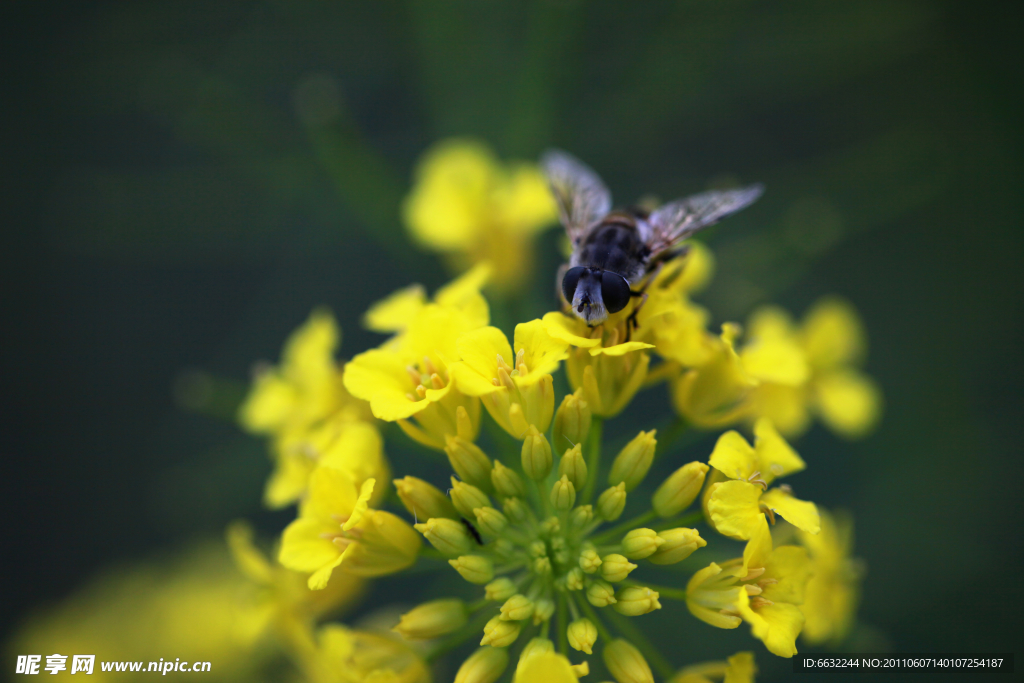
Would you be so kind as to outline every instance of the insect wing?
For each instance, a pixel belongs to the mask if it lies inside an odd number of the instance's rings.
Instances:
[[[701,229],[715,223],[721,219],[750,205],[760,197],[764,189],[762,185],[756,184],[741,189],[725,191],[710,191],[671,202],[654,211],[648,219],[652,232],[650,247],[652,251],[652,257],[672,247]]]
[[[591,226],[607,215],[611,208],[611,194],[601,179],[594,171],[574,157],[559,150],[550,150],[542,156],[541,163],[557,204],[561,221],[573,243],[577,244]]]

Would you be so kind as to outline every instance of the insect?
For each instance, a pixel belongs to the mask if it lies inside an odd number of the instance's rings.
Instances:
[[[573,251],[569,263],[560,270],[561,291],[574,313],[592,328],[626,307],[631,298],[643,297],[629,319],[636,326],[635,316],[646,297],[644,291],[648,275],[653,273],[665,262],[686,252],[680,243],[698,231],[753,203],[763,193],[763,186],[757,184],[736,190],[706,192],[670,202],[651,212],[636,208],[612,211],[610,191],[594,171],[574,157],[562,151],[552,150],[543,155],[541,163],[557,205],[561,221],[572,244]]]

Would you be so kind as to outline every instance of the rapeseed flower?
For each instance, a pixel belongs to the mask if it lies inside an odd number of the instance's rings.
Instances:
[[[804,602],[801,609],[807,618],[801,636],[808,644],[832,643],[837,644],[844,640],[852,627],[859,596],[859,586],[863,571],[861,563],[851,556],[853,541],[853,523],[849,516],[844,514],[833,515],[821,509],[821,532],[815,535],[799,530],[797,536],[801,544],[807,549],[810,559],[812,576],[807,586]]]
[[[557,214],[544,177],[536,164],[522,162],[503,165],[483,143],[466,139],[450,139],[440,143],[426,153],[417,166],[413,187],[401,208],[404,222],[417,243],[429,249],[445,253],[456,270],[460,271],[475,263],[488,261],[495,265],[493,285],[503,291],[513,291],[530,277],[533,263],[532,242],[537,233],[555,224]]]

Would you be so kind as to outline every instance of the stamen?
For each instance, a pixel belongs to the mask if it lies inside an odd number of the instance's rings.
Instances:
[[[498,379],[496,378],[492,378],[491,383],[495,386],[500,386],[500,383]]]
[[[775,513],[774,509],[770,508],[766,506],[761,506],[761,511],[765,513],[768,517],[771,524],[774,525],[776,524]]]
[[[756,568],[748,568],[748,574],[740,579],[740,581],[750,581],[755,579],[763,575],[765,571],[765,567],[760,567]]]
[[[614,328],[609,331],[607,343],[606,341],[605,347],[614,346],[619,343],[619,332],[618,328]]]
[[[498,378],[503,386],[507,387],[511,392],[515,387],[515,386],[508,372],[503,369],[499,369],[498,374]]]
[[[331,517],[332,519],[342,525],[347,522],[351,515],[340,515],[332,514]]]
[[[496,354],[497,362],[497,366],[498,370],[504,370],[505,372],[512,373],[513,368],[509,366],[502,356],[501,354]]]
[[[759,595],[762,591],[761,587],[757,585],[749,584],[744,585],[744,589],[749,596],[755,596]]]
[[[341,549],[344,550],[352,541],[348,539],[341,537],[336,537],[331,541]]]
[[[419,397],[421,399],[426,397],[426,388],[420,383],[416,388],[416,393]]]
[[[414,386],[415,385],[421,383],[421,375],[417,369],[413,365],[409,365],[405,368]]]
[[[750,604],[751,608],[757,608],[774,605],[775,603],[772,601],[760,596],[756,596],[750,600]]]
[[[779,583],[779,580],[774,578],[765,578],[757,582],[758,586],[762,588]]]
[[[761,478],[761,471],[756,471],[747,478],[747,482],[761,486],[763,490],[767,490],[767,484],[765,480]]]
[[[784,468],[778,463],[771,463],[769,467],[770,471],[776,476],[780,476],[784,473]]]
[[[406,393],[406,396],[409,400],[414,402],[418,400],[417,398],[414,394],[410,393]]]
[[[719,613],[726,616],[741,617],[738,611],[723,608],[719,610]]]
[[[437,373],[438,371],[428,356],[424,356],[423,361],[423,367],[425,372],[428,376]]]
[[[792,495],[793,491],[791,486],[788,484],[783,484],[776,487],[785,493],[791,495]]]
[[[444,388],[445,384],[443,379],[441,378],[439,374],[435,373],[431,375],[431,380],[432,388],[436,390]]]

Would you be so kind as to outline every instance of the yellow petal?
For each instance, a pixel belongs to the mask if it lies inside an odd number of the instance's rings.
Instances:
[[[466,315],[472,327],[480,327],[489,323],[489,308],[486,300],[479,292],[492,276],[493,268],[488,262],[480,262],[455,279],[435,292],[435,301],[442,306],[453,308],[457,309]]]
[[[767,518],[762,514],[755,524],[754,528],[744,549],[742,571],[743,575],[748,574],[751,568],[765,568],[771,559],[773,543]]]
[[[292,504],[298,500],[306,490],[307,485],[310,474],[315,466],[315,461],[303,454],[298,454],[277,455],[275,468],[265,485],[264,492],[264,504],[273,509],[278,509]]]
[[[290,523],[283,532],[279,557],[280,563],[290,569],[302,572],[313,572],[338,559],[341,554],[341,549],[323,534],[339,534],[341,529],[339,524],[311,518],[299,518]]]
[[[505,335],[500,329],[493,327],[483,327],[462,334],[457,340],[457,349],[463,363],[487,380],[497,377],[498,357],[502,358],[503,362],[510,367],[514,367],[516,359]]]
[[[877,422],[881,411],[882,397],[879,388],[869,377],[852,370],[844,370],[826,374],[815,380],[814,385],[818,408],[827,424],[837,433],[848,438],[859,438],[870,432]]]
[[[525,323],[521,323],[516,326],[514,334],[514,347],[517,354],[521,349],[524,354],[523,360],[531,376],[537,376],[553,373],[558,367],[560,362],[568,356],[568,343],[564,340],[553,337],[548,333],[544,321],[536,319]]]
[[[762,491],[759,486],[743,481],[732,480],[720,483],[712,493],[708,501],[708,510],[716,530],[723,535],[740,540],[750,539],[765,517],[758,507]]]
[[[729,431],[720,436],[707,463],[730,478],[746,480],[754,473],[758,464],[755,449],[749,445],[743,437],[737,431]]]
[[[375,480],[371,478],[362,483],[360,493],[349,518],[342,527],[343,531],[348,531],[361,521],[368,508],[370,498],[373,492],[375,484]]]
[[[334,569],[341,565],[358,546],[354,543],[346,547],[344,551],[338,553],[337,557],[315,571],[309,578],[307,584],[310,590],[321,590],[326,587],[332,574]]]
[[[820,519],[815,503],[800,500],[780,489],[776,488],[768,491],[761,496],[761,503],[768,507],[798,528],[809,533],[816,534],[820,532]]]
[[[319,466],[310,477],[308,498],[304,501],[300,515],[307,517],[311,517],[326,521],[334,520],[335,516],[346,517],[352,513],[359,499],[351,474],[331,467]]]
[[[520,163],[513,166],[508,176],[508,181],[503,185],[496,202],[503,221],[513,232],[532,233],[552,225],[557,219],[557,210],[545,177],[535,163]]]
[[[653,344],[635,341],[631,341],[618,344],[608,347],[599,347],[590,349],[590,355],[594,356],[601,355],[605,355],[615,357],[619,357],[631,352],[651,348],[655,348]]]
[[[395,332],[403,330],[408,326],[410,321],[426,303],[425,289],[421,285],[416,284],[396,291],[384,299],[373,304],[364,316],[363,323],[366,328],[378,332]]]
[[[795,339],[782,339],[762,338],[754,340],[742,350],[740,356],[745,370],[758,380],[792,386],[798,386],[807,381],[810,376],[810,370],[802,348]]]
[[[749,395],[750,411],[753,416],[769,418],[781,434],[791,438],[799,436],[809,427],[811,418],[808,405],[810,398],[810,388],[806,385],[797,387],[778,384],[762,383],[751,390]]]
[[[272,581],[273,569],[265,556],[253,544],[253,529],[248,523],[241,521],[235,521],[228,528],[226,536],[229,549],[236,565],[247,577],[260,584],[267,585]]]
[[[542,321],[549,335],[557,339],[564,341],[573,346],[584,348],[598,347],[601,343],[601,338],[590,338],[582,335],[591,332],[583,321],[573,316],[554,311],[544,315]]]
[[[749,652],[740,652],[727,659],[728,665],[726,670],[724,679],[722,683],[754,683],[754,678],[757,671],[753,653]]]
[[[765,306],[754,311],[747,323],[747,334],[750,339],[767,339],[774,340],[795,338],[797,335],[792,318],[786,310],[776,306]]]
[[[516,672],[515,683],[577,683],[577,678],[568,659],[564,656],[553,652],[543,652],[529,657]]]
[[[322,453],[318,462],[322,466],[333,468],[350,474],[355,483],[359,484],[371,477],[386,477],[388,468],[384,458],[382,438],[374,425],[362,422],[355,422],[339,426],[339,432]]]
[[[803,626],[804,616],[796,606],[786,603],[777,603],[760,607],[755,610],[751,609],[745,591],[742,595],[738,608],[743,618],[751,624],[753,634],[764,642],[769,651],[780,657],[791,657],[797,653],[795,641]]]
[[[760,418],[754,426],[757,465],[766,483],[770,484],[773,479],[803,470],[806,466],[804,462],[782,437],[768,418]]]
[[[333,353],[340,343],[340,332],[331,313],[325,309],[318,309],[313,311],[307,321],[289,337],[282,355],[282,372],[290,379],[304,384],[308,384],[331,379],[334,373]]]
[[[807,584],[813,572],[813,567],[806,549],[798,546],[785,545],[777,548],[772,552],[766,566],[765,578],[774,579],[778,582],[766,584],[762,596],[774,602],[784,602],[798,605],[803,603]]]
[[[251,390],[239,410],[239,419],[244,429],[254,433],[269,433],[281,428],[292,414],[299,399],[298,393],[294,385],[283,378],[274,371],[268,371],[257,377]]]
[[[866,340],[860,320],[854,308],[846,301],[831,297],[819,300],[807,314],[802,327],[803,347],[812,366],[820,370],[830,369],[843,364],[857,363],[863,358],[866,348]]]
[[[382,420],[393,421],[410,417],[426,407],[428,399],[412,400],[407,395],[415,389],[406,369],[407,363],[395,352],[378,349],[373,349],[358,355],[345,365],[344,376],[345,388],[355,397],[370,401],[371,409],[375,417]]]

